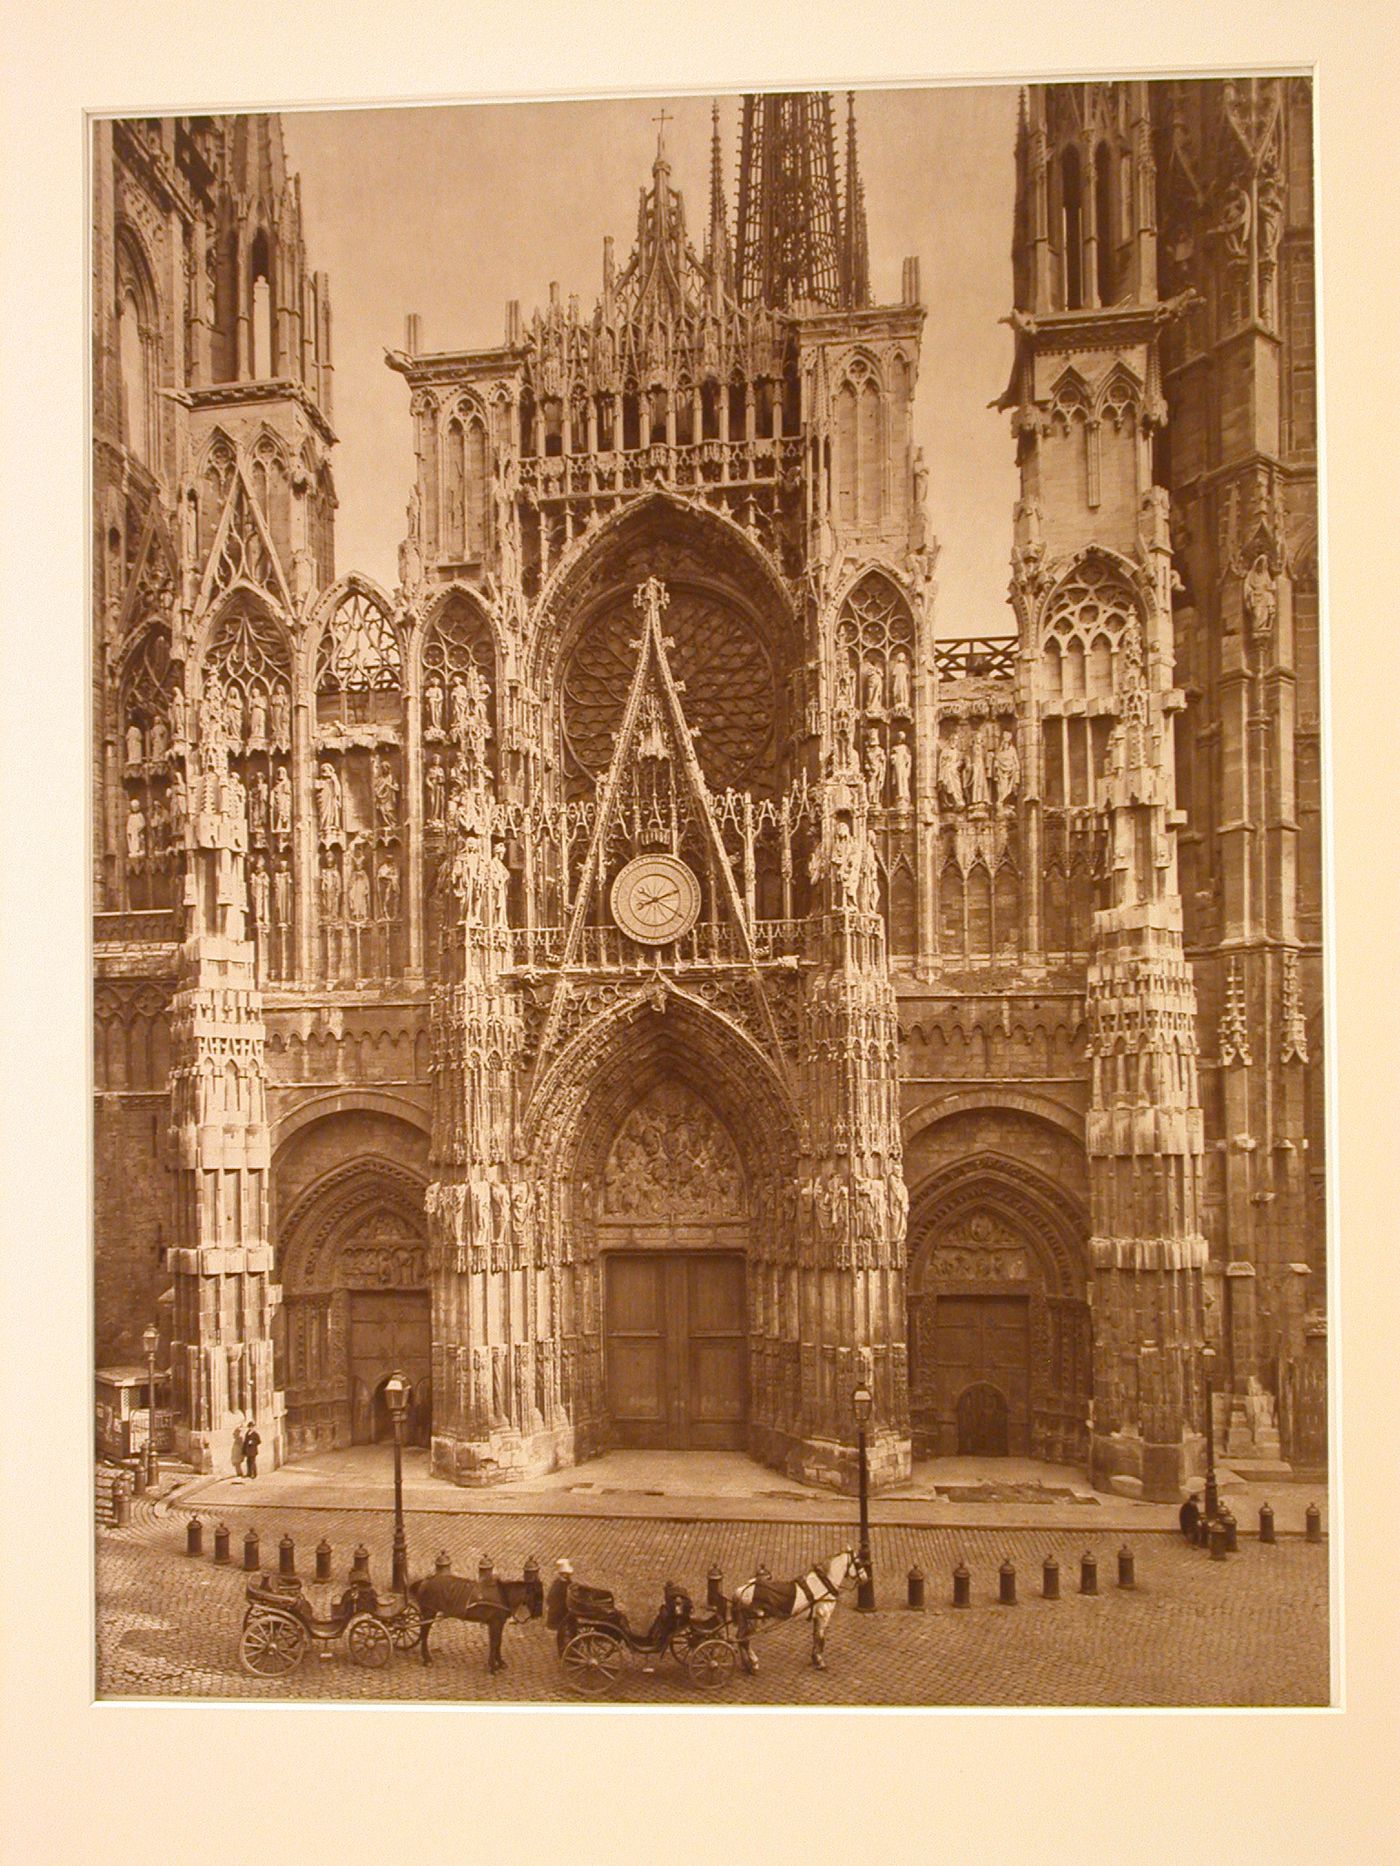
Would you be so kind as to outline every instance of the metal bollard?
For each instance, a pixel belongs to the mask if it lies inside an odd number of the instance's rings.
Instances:
[[[1044,1558],[1042,1580],[1042,1597],[1047,1600],[1060,1600],[1060,1574],[1058,1562],[1053,1555],[1048,1555]]]
[[[122,1478],[118,1477],[113,1480],[111,1490],[114,1528],[129,1526],[131,1518],[131,1495]]]
[[[315,1553],[315,1579],[319,1582],[329,1581],[331,1577],[333,1551],[328,1539],[323,1538],[317,1546]]]
[[[1314,1501],[1309,1504],[1305,1513],[1305,1538],[1308,1543],[1319,1543],[1323,1540],[1320,1509]]]
[[[1209,1539],[1209,1552],[1211,1560],[1225,1561],[1227,1557],[1227,1541],[1225,1524],[1219,1518],[1210,1524]]]
[[[1119,1550],[1117,1560],[1117,1584],[1120,1589],[1135,1589],[1135,1559],[1133,1551],[1125,1544]]]
[[[908,1591],[907,1598],[908,1607],[912,1610],[921,1611],[925,1610],[926,1577],[921,1567],[916,1564],[908,1571],[907,1584]]]
[[[482,1582],[491,1582],[494,1578],[494,1570],[491,1558],[484,1553],[479,1559],[478,1572],[478,1579]]]
[[[244,1543],[243,1566],[245,1572],[253,1572],[259,1568],[259,1537],[256,1529],[251,1528],[245,1533]]]
[[[1238,1552],[1238,1528],[1237,1521],[1232,1512],[1224,1509],[1221,1514],[1221,1520],[1225,1530],[1227,1554],[1233,1554]]]
[[[1016,1569],[1008,1556],[999,1569],[999,1604],[1008,1605],[1017,1604],[1016,1581]]]
[[[718,1611],[723,1609],[724,1599],[722,1588],[722,1569],[716,1561],[709,1569],[707,1579],[707,1607]]]
[[[441,1550],[435,1559],[435,1572],[439,1574],[451,1573],[452,1564],[450,1554],[445,1550]]]
[[[369,1561],[369,1552],[367,1546],[362,1543],[354,1550],[349,1578],[350,1582],[370,1583]]]
[[[1266,1501],[1260,1508],[1258,1537],[1261,1544],[1271,1545],[1275,1543],[1275,1522],[1274,1513],[1270,1504]]]
[[[286,1577],[295,1576],[296,1572],[294,1541],[290,1533],[285,1533],[279,1543],[279,1575]]]
[[[187,1526],[186,1553],[191,1556],[201,1556],[203,1551],[203,1527],[200,1517],[196,1514],[191,1517]]]
[[[970,1572],[961,1558],[952,1573],[953,1589],[952,1603],[955,1608],[970,1608]]]
[[[1080,1571],[1080,1595],[1098,1595],[1097,1562],[1092,1552],[1086,1551],[1081,1558]]]
[[[230,1530],[226,1523],[220,1522],[216,1527],[214,1533],[214,1548],[213,1559],[216,1564],[224,1565],[230,1561]]]

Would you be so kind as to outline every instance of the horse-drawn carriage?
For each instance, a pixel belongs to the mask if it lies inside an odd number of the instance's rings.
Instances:
[[[685,1668],[692,1683],[701,1690],[716,1690],[733,1676],[737,1661],[724,1615],[711,1608],[696,1609],[688,1593],[676,1582],[666,1582],[660,1610],[645,1633],[633,1629],[609,1590],[569,1583],[565,1614],[559,1633],[561,1660],[569,1685],[583,1696],[603,1696],[617,1680],[627,1654],[652,1660],[668,1655]]]
[[[409,1650],[420,1640],[420,1615],[410,1602],[387,1611],[369,1582],[352,1581],[324,1619],[317,1615],[298,1578],[262,1575],[260,1584],[249,1584],[239,1654],[244,1669],[260,1677],[280,1677],[292,1672],[314,1645],[324,1652],[342,1638],[352,1661],[363,1667],[377,1670],[386,1664],[394,1648]]]

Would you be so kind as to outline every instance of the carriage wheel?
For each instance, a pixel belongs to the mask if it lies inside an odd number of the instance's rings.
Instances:
[[[421,1616],[416,1605],[410,1601],[387,1625],[394,1649],[402,1652],[411,1651],[419,1643],[421,1628]]]
[[[693,1637],[689,1627],[682,1627],[672,1634],[667,1645],[667,1651],[670,1657],[683,1666],[688,1666],[693,1644]]]
[[[732,1680],[737,1661],[734,1649],[726,1639],[711,1637],[699,1642],[688,1654],[688,1668],[692,1683],[702,1690],[715,1690]]]
[[[286,1675],[300,1663],[306,1649],[307,1634],[300,1621],[293,1616],[265,1610],[247,1615],[239,1647],[240,1661],[246,1671],[261,1677],[276,1677]]]
[[[583,1696],[602,1696],[616,1680],[621,1668],[621,1642],[609,1633],[595,1629],[581,1633],[568,1643],[562,1656],[562,1662],[571,1687]]]
[[[353,1616],[347,1625],[345,1637],[352,1662],[372,1670],[382,1668],[389,1660],[392,1648],[389,1634],[382,1620],[371,1614],[366,1613]]]

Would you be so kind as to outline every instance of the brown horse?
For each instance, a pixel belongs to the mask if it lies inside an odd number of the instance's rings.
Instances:
[[[501,1649],[504,1626],[511,1617],[539,1617],[543,1604],[543,1586],[537,1578],[518,1580],[471,1580],[448,1573],[436,1573],[409,1584],[406,1594],[420,1618],[419,1647],[423,1664],[430,1664],[429,1635],[434,1621],[440,1617],[485,1624],[488,1632],[488,1671],[494,1673],[506,1668]]]
[[[793,1580],[777,1583],[762,1575],[740,1585],[729,1600],[741,1664],[747,1672],[756,1673],[759,1665],[749,1642],[758,1623],[765,1618],[790,1619],[805,1612],[810,1614],[813,1629],[812,1662],[817,1669],[825,1669],[824,1649],[827,1626],[837,1606],[841,1590],[851,1582],[860,1582],[866,1571],[856,1551],[847,1548]]]

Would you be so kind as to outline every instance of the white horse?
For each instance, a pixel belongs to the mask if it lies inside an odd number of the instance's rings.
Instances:
[[[745,1671],[756,1674],[759,1665],[749,1643],[753,1630],[764,1618],[789,1619],[804,1612],[810,1615],[813,1630],[812,1663],[818,1669],[826,1669],[823,1654],[827,1628],[844,1588],[867,1577],[868,1570],[855,1549],[847,1548],[792,1581],[776,1582],[761,1574],[738,1586],[728,1603],[734,1619],[737,1646]]]

